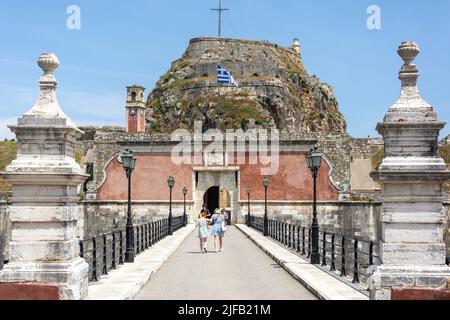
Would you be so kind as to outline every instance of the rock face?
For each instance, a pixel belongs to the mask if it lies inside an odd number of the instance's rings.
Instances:
[[[274,128],[295,132],[323,132],[346,133],[346,124],[344,118],[338,109],[338,103],[332,88],[315,77],[309,76],[300,57],[293,49],[285,48],[266,42],[217,38],[193,38],[182,58],[172,63],[171,69],[161,78],[153,92],[149,95],[147,103],[147,132],[170,132],[177,128],[193,129],[195,121],[202,121],[204,129],[214,128],[229,129],[247,129],[251,127]],[[239,83],[239,88],[229,85],[223,85],[219,88],[216,82],[216,76],[218,63],[227,68]]]

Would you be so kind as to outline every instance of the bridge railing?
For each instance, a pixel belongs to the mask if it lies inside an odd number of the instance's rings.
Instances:
[[[319,246],[320,262],[319,267],[333,275],[349,281],[355,285],[366,284],[368,279],[373,271],[375,266],[381,264],[381,258],[375,253],[379,251],[378,242],[365,239],[358,237],[349,237],[344,235],[323,230],[319,230]],[[278,220],[268,219],[268,237],[276,241],[281,245],[306,258],[310,258],[312,249],[312,234],[311,227],[293,223]],[[262,233],[264,230],[264,217],[250,216],[250,225],[247,216],[246,220],[246,224]]]
[[[101,276],[108,275],[109,271],[117,269],[119,265],[123,265],[125,261],[126,241],[126,228],[117,230],[108,233],[104,233],[88,239],[80,240],[80,257],[84,258],[89,265],[89,282],[98,281]],[[169,219],[165,218],[152,221],[148,223],[134,226],[134,253],[138,255],[162,240],[169,235]],[[173,232],[177,231],[185,226],[183,216],[178,216],[173,218],[172,223]]]
[[[4,243],[3,236],[4,235],[0,234],[0,270],[2,270],[4,265],[5,261],[4,262],[5,259],[3,255],[4,249]]]

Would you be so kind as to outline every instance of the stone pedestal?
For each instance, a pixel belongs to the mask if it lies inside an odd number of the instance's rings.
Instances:
[[[17,157],[2,175],[13,185],[13,194],[11,199],[10,218],[12,225],[10,248],[10,261],[0,273],[0,282],[36,282],[58,285],[60,299],[83,299],[87,297],[88,274],[88,266],[84,259],[79,257],[79,242],[76,232],[76,227],[79,216],[77,203],[79,199],[77,188],[87,177],[74,159],[74,149],[76,141],[82,133],[61,110],[56,98],[56,80],[52,72],[60,65],[58,59],[52,54],[43,54],[37,63],[45,71],[39,82],[41,90],[38,100],[33,108],[19,119],[16,125],[10,127],[17,137]]]
[[[372,177],[382,184],[381,236],[380,246],[382,266],[378,268],[369,281],[372,299],[383,300],[391,298],[391,288],[396,287],[427,287],[436,288],[445,286],[450,276],[450,269],[445,264],[445,250],[444,235],[445,217],[443,209],[443,195],[442,186],[444,181],[450,178],[450,173],[444,161],[437,154],[439,132],[447,123],[439,121],[432,107],[421,98],[417,86],[419,72],[413,62],[419,51],[418,46],[410,41],[400,44],[398,52],[405,62],[400,72],[402,84],[401,98],[389,110],[383,122],[377,125],[377,129],[385,141],[385,158],[377,171],[372,173]]]

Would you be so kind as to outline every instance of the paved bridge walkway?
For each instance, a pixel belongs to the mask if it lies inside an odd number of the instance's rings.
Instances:
[[[264,253],[242,233],[234,227],[229,227],[225,239],[224,252],[218,253],[212,252],[205,254],[199,253],[199,247],[196,232],[192,233],[178,250],[150,280],[134,298],[138,300],[250,300],[313,300],[317,299],[298,282],[275,262]],[[214,251],[213,238],[209,238],[208,249]]]

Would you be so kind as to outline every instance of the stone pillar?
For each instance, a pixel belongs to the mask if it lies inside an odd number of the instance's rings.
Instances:
[[[44,72],[39,81],[40,93],[37,101],[33,108],[18,119],[17,124],[9,127],[17,136],[17,158],[2,174],[13,186],[13,195],[11,200],[10,217],[12,228],[10,247],[10,261],[0,273],[0,282],[34,282],[46,284],[53,284],[59,287],[59,295],[61,299],[83,299],[87,297],[88,275],[88,264],[79,255],[79,243],[76,233],[76,227],[79,216],[77,187],[87,178],[74,159],[74,149],[77,139],[82,133],[68,117],[61,110],[56,97],[57,82],[53,72],[59,65],[57,57],[50,53],[44,53],[37,62]]]
[[[403,42],[397,51],[405,62],[399,74],[402,85],[400,98],[388,111],[383,122],[378,124],[377,131],[383,136],[385,143],[385,158],[377,171],[372,173],[372,177],[382,184],[381,239],[380,247],[382,262],[382,266],[378,268],[369,281],[371,299],[382,300],[391,299],[391,287],[440,287],[446,285],[450,275],[450,268],[445,265],[445,251],[444,234],[445,218],[443,208],[443,182],[450,178],[450,173],[444,161],[437,154],[439,132],[447,123],[439,121],[432,107],[421,98],[417,86],[419,72],[413,62],[420,50],[414,42]]]

